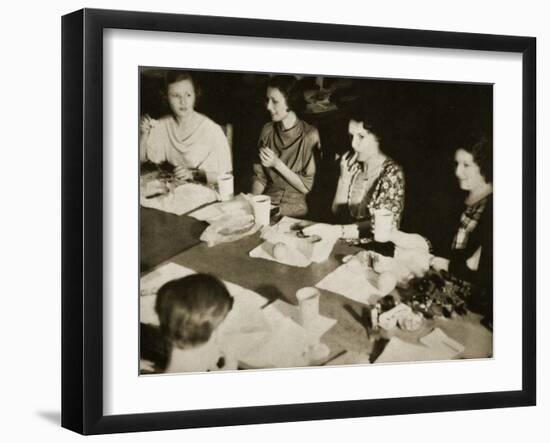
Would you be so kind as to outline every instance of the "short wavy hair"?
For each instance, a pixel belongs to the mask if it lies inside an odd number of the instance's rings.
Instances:
[[[215,329],[223,320],[231,309],[233,304],[233,299],[224,284],[214,276],[206,274],[194,274],[185,277],[167,282],[158,291],[155,306],[155,310],[159,318],[161,332],[167,343],[181,349],[195,347],[207,342]]]
[[[201,87],[196,78],[196,76],[192,75],[190,72],[182,70],[169,70],[165,72],[164,79],[164,87],[163,96],[167,100],[168,88],[171,84],[176,83],[180,81],[186,80],[190,81],[193,86],[195,93],[195,104],[197,103],[202,93]]]
[[[475,163],[477,164],[480,169],[480,173],[484,178],[487,183],[492,183],[493,177],[493,158],[492,153],[493,149],[491,137],[485,134],[479,135],[471,135],[462,143],[456,149],[461,149],[471,154]]]
[[[287,105],[289,111],[293,111],[300,114],[305,108],[305,101],[303,96],[303,92],[298,80],[294,77],[289,75],[277,75],[270,78],[267,84],[267,88],[278,89],[285,98]]]
[[[387,106],[382,104],[378,101],[372,100],[366,100],[361,105],[350,114],[350,119],[363,124],[363,127],[375,136],[380,144],[381,146],[383,141],[386,145],[392,131],[390,125],[392,118],[387,110]]]

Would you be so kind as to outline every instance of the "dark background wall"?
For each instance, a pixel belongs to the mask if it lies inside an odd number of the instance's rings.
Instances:
[[[402,229],[408,232],[417,232],[429,237],[437,253],[445,253],[454,234],[464,198],[454,175],[454,153],[464,137],[472,133],[492,134],[493,85],[440,82],[326,78],[324,85],[343,83],[343,87],[335,90],[331,100],[338,105],[338,110],[324,113],[301,113],[300,117],[317,127],[320,131],[323,155],[319,162],[315,188],[310,198],[311,218],[332,222],[329,209],[334,194],[338,172],[336,156],[350,149],[347,127],[350,116],[365,104],[376,112],[377,120],[383,123],[382,150],[403,166],[406,178],[406,200]],[[234,129],[233,144],[234,171],[237,191],[249,191],[252,162],[257,158],[257,144],[260,128],[271,119],[265,108],[265,86],[270,76],[264,74],[194,71],[194,75],[203,90],[196,109],[220,124],[231,123]],[[157,118],[168,113],[169,109],[163,97],[165,70],[153,68],[142,68],[140,76],[140,111]],[[305,77],[300,81],[304,89],[315,88],[314,77]]]

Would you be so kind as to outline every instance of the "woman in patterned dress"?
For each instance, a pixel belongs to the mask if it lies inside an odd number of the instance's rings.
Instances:
[[[340,160],[340,174],[336,191],[332,205],[332,212],[349,223],[341,225],[316,224],[305,229],[304,233],[308,235],[333,236],[344,238],[361,238],[372,237],[374,225],[374,211],[384,209],[392,213],[395,229],[399,227],[404,206],[405,188],[404,174],[401,166],[383,152],[381,148],[381,138],[378,130],[372,125],[373,119],[366,116],[350,119],[348,127],[353,153],[345,153]]]

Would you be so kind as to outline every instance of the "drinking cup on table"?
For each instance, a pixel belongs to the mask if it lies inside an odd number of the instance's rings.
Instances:
[[[394,223],[394,217],[392,212],[386,209],[378,209],[374,211],[374,240],[381,243],[387,242],[390,240],[393,229]]]
[[[271,200],[269,196],[263,195],[254,195],[252,198],[252,203],[255,220],[256,224],[263,226],[269,226],[270,222]]]
[[[314,324],[319,316],[319,305],[320,293],[318,289],[314,287],[306,287],[300,289],[295,293],[299,304],[300,316],[300,323],[306,330],[313,324]]]
[[[228,173],[224,174],[221,174],[217,177],[218,191],[221,201],[227,201],[232,199],[234,195],[234,179],[232,174]]]

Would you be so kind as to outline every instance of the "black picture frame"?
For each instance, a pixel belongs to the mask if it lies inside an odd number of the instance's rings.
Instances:
[[[400,29],[218,17],[87,9],[83,9],[62,17],[62,339],[62,426],[83,434],[94,434],[325,419],[525,406],[536,405],[536,82],[536,38],[527,37]],[[522,152],[523,239],[522,253],[522,389],[514,391],[314,403],[121,415],[104,415],[103,406],[103,199],[103,30],[121,29],[340,42],[432,48],[447,48],[518,53],[522,55]]]

